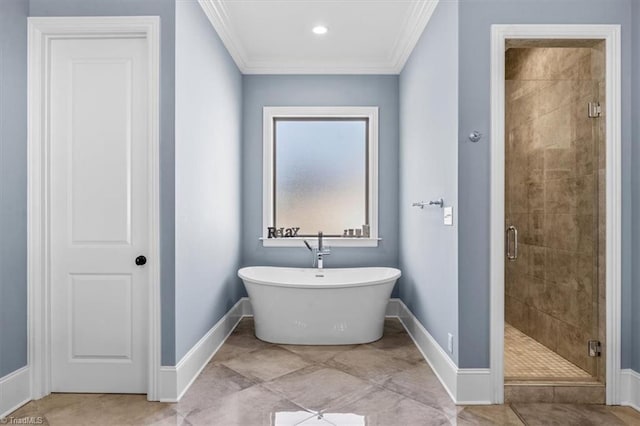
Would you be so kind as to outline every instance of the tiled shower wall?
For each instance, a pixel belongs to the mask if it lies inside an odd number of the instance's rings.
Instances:
[[[511,48],[506,51],[506,226],[515,225],[519,233],[519,255],[517,261],[506,261],[505,292],[506,321],[583,369],[595,377],[604,378],[604,358],[588,358],[587,341],[593,339],[604,340],[604,287],[600,289],[599,282],[604,283],[604,118],[588,118],[587,103],[599,100],[604,107],[604,51],[601,43],[592,47]]]

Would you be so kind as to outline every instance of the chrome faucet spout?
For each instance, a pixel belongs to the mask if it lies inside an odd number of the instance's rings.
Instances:
[[[317,238],[318,240],[316,248],[312,247],[306,240],[302,240],[307,249],[313,253],[313,267],[317,267],[319,269],[323,269],[323,264],[324,256],[330,255],[331,251],[329,247],[324,246],[323,236],[323,232],[319,230]]]
[[[323,264],[324,256],[330,255],[330,248],[324,246],[323,236],[323,232],[319,230],[317,240],[318,238],[317,248],[313,249],[314,259],[314,268],[316,265],[318,269],[323,269]],[[303,242],[308,246],[306,247],[310,247],[306,241]]]

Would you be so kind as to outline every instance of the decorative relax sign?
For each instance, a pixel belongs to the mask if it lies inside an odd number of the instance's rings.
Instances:
[[[297,234],[300,228],[298,227],[288,228],[280,227],[282,228],[268,227],[268,238],[286,238],[297,237]]]

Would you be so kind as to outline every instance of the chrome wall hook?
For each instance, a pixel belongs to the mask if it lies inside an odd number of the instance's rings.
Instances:
[[[443,198],[439,198],[438,200],[433,200],[429,202],[429,205],[437,205],[441,208],[445,207],[444,206],[444,202]]]
[[[469,136],[469,140],[474,143],[475,143],[479,142],[482,137],[482,133],[476,130],[474,130]]]

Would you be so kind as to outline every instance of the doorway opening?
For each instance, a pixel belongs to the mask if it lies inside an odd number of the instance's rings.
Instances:
[[[29,153],[28,224],[29,370],[31,399],[39,399],[53,392],[146,393],[149,400],[158,400],[160,363],[159,160],[159,75],[160,21],[158,17],[30,17],[29,22]]]
[[[606,125],[605,42],[601,40],[535,40],[517,39],[505,41],[505,144],[504,205],[506,258],[504,269],[504,365],[505,402],[568,402],[605,403],[606,321]]]

